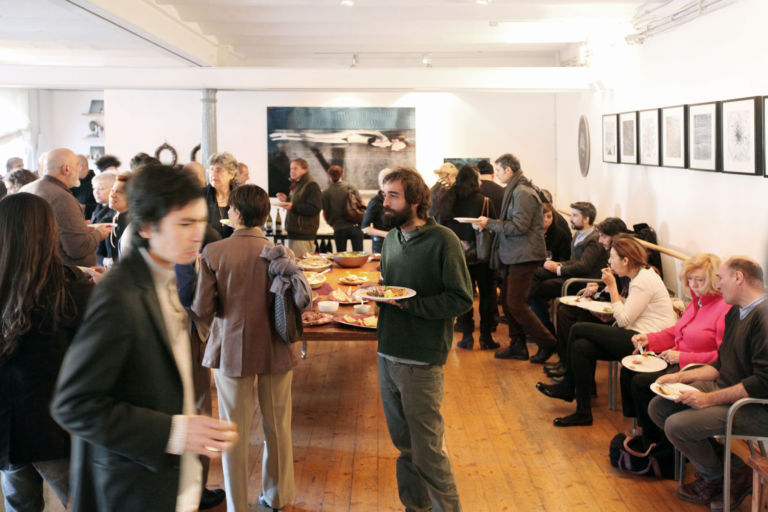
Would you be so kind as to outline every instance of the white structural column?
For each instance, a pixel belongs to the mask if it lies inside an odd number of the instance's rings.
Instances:
[[[217,152],[216,100],[216,89],[203,89],[202,102],[202,131],[201,154],[201,163],[206,166],[209,157]]]

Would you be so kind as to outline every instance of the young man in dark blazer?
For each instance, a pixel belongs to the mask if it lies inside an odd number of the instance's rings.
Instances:
[[[94,292],[82,324],[64,360],[52,406],[53,417],[72,434],[71,511],[190,511],[198,509],[202,484],[199,454],[216,457],[231,447],[237,437],[233,425],[196,414],[186,314],[178,299],[173,264],[191,262],[197,257],[207,220],[207,209],[199,184],[191,173],[162,166],[146,166],[136,173],[129,188],[129,201],[139,246],[110,271]]]

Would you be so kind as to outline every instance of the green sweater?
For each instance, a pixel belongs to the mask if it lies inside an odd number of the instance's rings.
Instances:
[[[381,271],[384,285],[402,286],[414,289],[418,293],[415,297],[402,301],[403,309],[387,304],[381,304],[378,326],[378,351],[383,354],[438,365],[444,364],[452,344],[454,318],[473,307],[473,297],[470,279],[461,244],[457,236],[449,229],[437,224],[434,218],[429,218],[426,225],[420,227],[407,242],[399,229],[391,229],[384,240],[381,259]]]

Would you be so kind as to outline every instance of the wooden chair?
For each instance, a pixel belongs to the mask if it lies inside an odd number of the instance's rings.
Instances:
[[[749,458],[749,464],[753,469],[753,480],[752,503],[751,512],[764,512],[768,507],[768,457],[762,456],[754,455]]]

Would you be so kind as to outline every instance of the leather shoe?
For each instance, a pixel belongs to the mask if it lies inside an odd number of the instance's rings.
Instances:
[[[553,422],[554,426],[560,427],[581,426],[589,426],[593,424],[593,419],[591,413],[576,412],[568,416],[555,418]]]
[[[483,350],[496,349],[500,348],[500,344],[494,341],[490,335],[485,335],[485,336],[481,334],[479,341],[480,349]]]
[[[546,396],[570,402],[574,401],[574,391],[569,389],[567,386],[560,384],[546,384],[539,381],[536,385],[536,389]]]
[[[225,489],[203,489],[201,497],[199,506],[199,510],[205,510],[210,509],[215,507],[224,501],[226,497]]]
[[[677,491],[677,495],[681,500],[700,505],[705,505],[711,503],[717,496],[722,496],[723,484],[723,479],[710,480],[706,480],[699,476],[695,481],[680,486]]]
[[[501,359],[509,359],[528,360],[529,356],[527,348],[524,342],[513,342],[506,348],[495,352],[494,357]]]
[[[554,351],[554,347],[548,348],[539,347],[535,355],[530,358],[530,362],[536,364],[543,364],[553,355]]]
[[[259,495],[258,503],[263,507],[265,507],[272,511],[276,511],[279,510],[270,506],[266,501],[262,494]]]
[[[549,377],[563,377],[567,373],[567,369],[564,364],[559,364],[561,365],[549,368],[545,368],[545,374]]]
[[[746,466],[741,468],[731,470],[730,499],[730,510],[735,510],[752,491],[753,483],[753,473],[751,468]],[[710,503],[711,512],[720,512],[724,510],[724,494],[721,494]]]
[[[474,343],[473,337],[471,335],[463,337],[461,341],[457,342],[457,347],[460,348],[467,350],[472,350]]]

